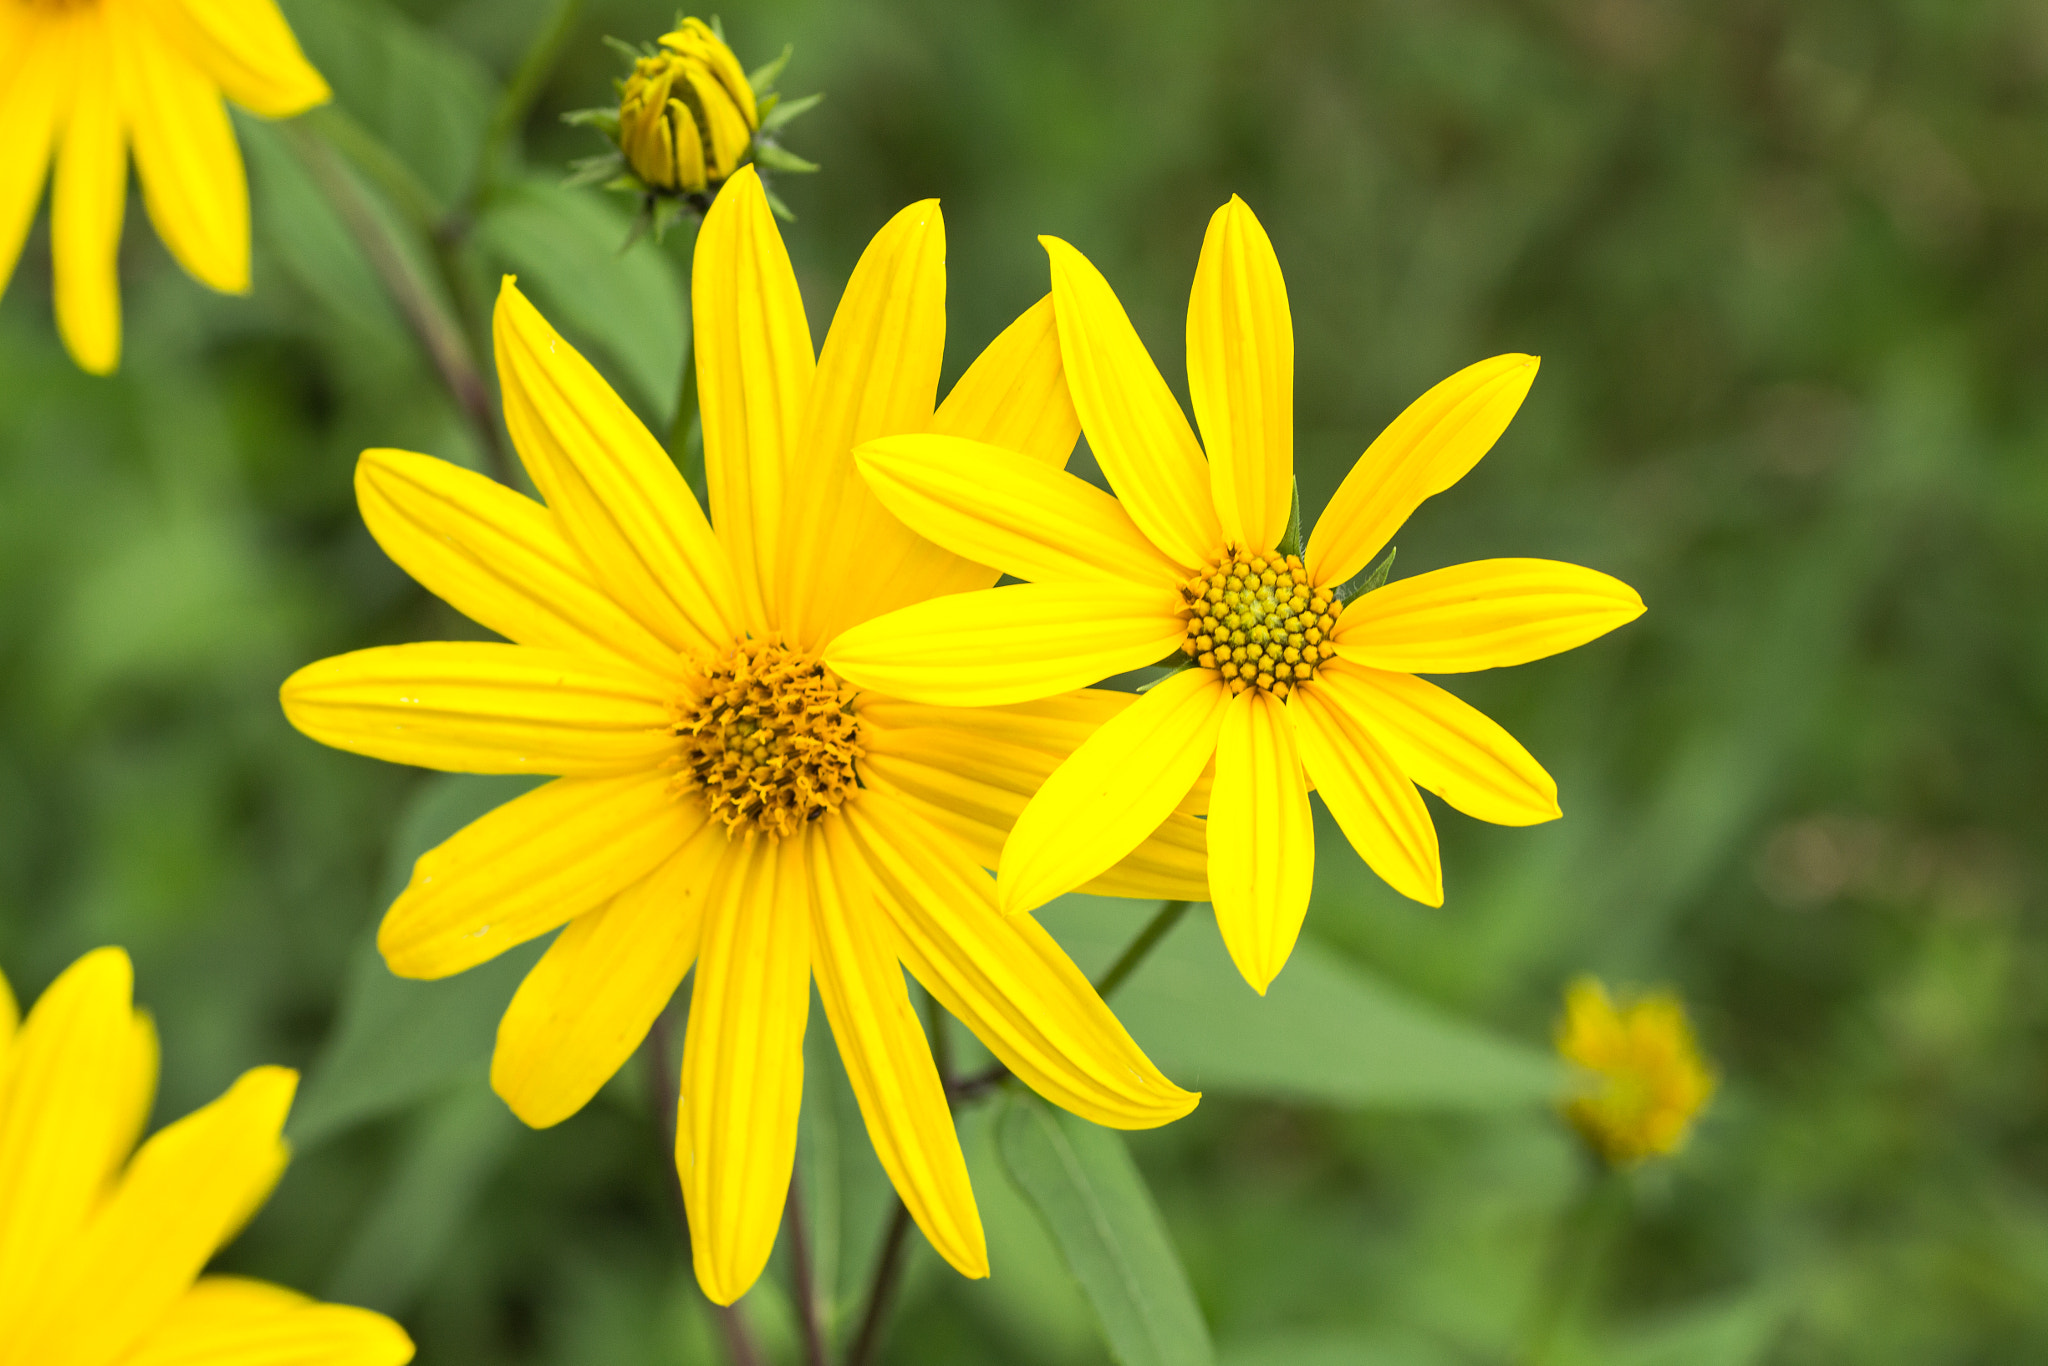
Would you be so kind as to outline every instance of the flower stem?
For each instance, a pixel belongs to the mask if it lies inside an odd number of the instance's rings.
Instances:
[[[903,1270],[911,1219],[908,1209],[899,1198],[885,1236],[880,1257],[870,1284],[865,1311],[855,1340],[845,1360],[845,1366],[870,1366],[879,1350],[888,1310]]]
[[[1123,983],[1152,950],[1174,927],[1190,905],[1187,900],[1166,901],[1159,911],[1134,938],[1117,960],[1095,984],[1097,994],[1105,999]]]
[[[829,1366],[821,1306],[806,1228],[799,1179],[793,1171],[786,1201],[786,1226],[790,1241],[797,1315],[807,1366]]]
[[[679,1110],[678,1073],[672,1062],[670,1043],[676,1001],[672,1000],[650,1029],[643,1052],[647,1082],[656,1113],[658,1135],[665,1141],[660,1160],[669,1175],[667,1182],[682,1229],[684,1264],[693,1266],[687,1208],[674,1158]],[[735,1306],[711,1304],[713,1314],[734,1366],[763,1366],[764,1360],[741,1314]]]
[[[1556,1358],[1566,1323],[1582,1313],[1595,1288],[1601,1267],[1617,1234],[1625,1225],[1631,1194],[1626,1176],[1602,1163],[1593,1171],[1574,1200],[1559,1216],[1523,1356],[1524,1366],[1545,1366]]]
[[[519,125],[525,120],[584,10],[586,0],[556,0],[551,16],[536,33],[507,84],[492,115],[480,150],[474,186],[467,202],[466,215],[472,218],[487,202],[498,181],[499,164]]]

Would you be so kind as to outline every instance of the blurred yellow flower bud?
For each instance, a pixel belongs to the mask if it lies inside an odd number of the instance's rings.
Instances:
[[[661,37],[657,54],[639,58],[623,87],[618,117],[618,144],[633,170],[650,189],[693,195],[716,189],[735,171],[748,151],[760,121],[755,94],[734,53],[707,24],[690,17],[675,31]]]
[[[1601,981],[1583,976],[1569,987],[1557,1033],[1558,1053],[1589,1072],[1586,1089],[1564,1104],[1564,1115],[1592,1149],[1611,1166],[1629,1166],[1680,1150],[1715,1088],[1717,1080],[1701,1056],[1681,1001],[1671,993],[1654,993],[1618,1007]]]

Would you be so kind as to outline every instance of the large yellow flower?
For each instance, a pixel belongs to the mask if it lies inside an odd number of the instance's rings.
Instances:
[[[1262,993],[1289,956],[1307,908],[1315,851],[1307,795],[1311,781],[1361,856],[1399,892],[1432,905],[1443,900],[1435,831],[1415,783],[1475,817],[1512,825],[1557,817],[1553,781],[1499,725],[1417,675],[1516,665],[1582,644],[1641,614],[1639,596],[1611,577],[1563,563],[1524,559],[1479,561],[1403,579],[1341,604],[1336,590],[1367,567],[1414,508],[1470,471],[1510,422],[1537,371],[1534,357],[1507,355],[1467,368],[1422,396],[1370,446],[1338,489],[1301,556],[1283,552],[1291,514],[1293,340],[1285,284],[1267,235],[1235,196],[1209,223],[1187,314],[1189,385],[1207,456],[1106,281],[1072,246],[1047,237],[1063,364],[1087,439],[1117,497],[1040,462],[953,436],[903,436],[864,444],[857,460],[884,504],[932,541],[1030,582],[918,605],[841,635],[824,658],[843,678],[933,704],[993,705],[1053,694],[1180,653],[1188,664],[1094,734],[1046,783],[1014,826],[1001,858],[999,894],[1007,912],[1024,912],[1093,878],[1148,836],[1214,763],[1208,810],[1209,889],[1223,936],[1244,977]]]
[[[156,1094],[158,1044],[149,1015],[133,1009],[131,963],[120,949],[100,949],[78,960],[45,991],[23,1022],[5,978],[0,976],[0,1366],[399,1366],[413,1357],[413,1345],[396,1323],[366,1310],[323,1304],[262,1281],[199,1274],[218,1247],[230,1240],[265,1201],[289,1159],[280,1133],[297,1081],[291,1070],[264,1066],[245,1073],[222,1097],[135,1146]]]
[[[110,373],[119,362],[121,327],[116,261],[127,194],[127,152],[132,147],[149,217],[172,254],[193,276],[214,289],[238,294],[249,287],[249,216],[246,177],[222,96],[265,117],[287,117],[328,99],[329,87],[305,59],[274,0],[0,0],[0,214],[0,289],[4,287],[18,258],[53,157],[52,236],[56,313],[60,332],[76,363],[92,373]]]
[[[993,584],[997,575],[923,542],[884,511],[853,470],[851,448],[877,434],[938,430],[1002,443],[1056,469],[1077,439],[1048,299],[1004,331],[934,413],[944,331],[944,238],[936,202],[912,205],[887,224],[862,255],[817,360],[788,258],[757,177],[746,167],[727,183],[699,231],[692,296],[711,520],[645,427],[507,282],[496,313],[497,358],[509,430],[546,507],[446,463],[399,452],[366,452],[357,476],[364,518],[390,555],[433,592],[515,643],[419,644],[361,651],[308,666],[282,690],[292,723],[322,742],[389,760],[449,770],[563,775],[489,815],[423,857],[379,934],[386,961],[401,976],[444,977],[566,924],[503,1017],[492,1083],[527,1123],[549,1125],[575,1112],[635,1048],[694,961],[676,1150],[701,1284],[723,1304],[749,1288],[771,1251],[793,1163],[807,1006],[814,977],[881,1162],[934,1246],[966,1275],[987,1274],[981,1227],[940,1078],[906,991],[902,966],[1046,1098],[1107,1126],[1150,1127],[1184,1115],[1198,1099],[1161,1077],[1054,941],[1031,920],[1001,917],[988,873],[1011,821],[1046,773],[1129,698],[1088,692],[1004,710],[952,711],[853,690],[818,662],[818,649],[852,623],[937,593]],[[1152,897],[1201,894],[1201,829],[1183,815],[1098,886]]]

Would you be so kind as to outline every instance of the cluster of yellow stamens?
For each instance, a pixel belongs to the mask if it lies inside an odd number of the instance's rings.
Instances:
[[[754,94],[736,57],[708,26],[693,18],[660,39],[660,54],[639,59],[622,89],[617,142],[635,171],[649,188],[696,195],[715,188],[731,175],[746,154],[760,119]]]
[[[674,731],[682,743],[676,787],[679,792],[702,791],[713,813],[733,833],[785,837],[840,806],[857,786],[856,762],[862,755],[852,690],[815,660],[774,642],[743,641],[735,645],[700,675],[694,693],[677,702]]]
[[[1329,590],[1312,587],[1299,556],[1274,553],[1248,555],[1233,550],[1210,570],[1189,580],[1182,588],[1187,610],[1187,633],[1181,649],[1204,667],[1218,670],[1234,694],[1255,687],[1285,698],[1297,684],[1313,677],[1320,662],[1336,653],[1332,639],[1338,606]]]

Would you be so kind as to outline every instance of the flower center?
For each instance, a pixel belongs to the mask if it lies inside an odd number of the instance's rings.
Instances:
[[[1285,698],[1296,685],[1313,677],[1320,662],[1336,653],[1331,637],[1336,621],[1336,599],[1327,589],[1312,588],[1300,557],[1275,553],[1251,555],[1232,550],[1208,570],[1183,584],[1188,633],[1181,648],[1203,667],[1217,669],[1234,694],[1255,687]]]
[[[675,792],[702,791],[713,813],[733,833],[783,838],[838,808],[858,786],[859,724],[852,710],[853,691],[814,659],[772,641],[741,641],[701,672],[694,694],[678,700],[673,731],[682,743]]]

